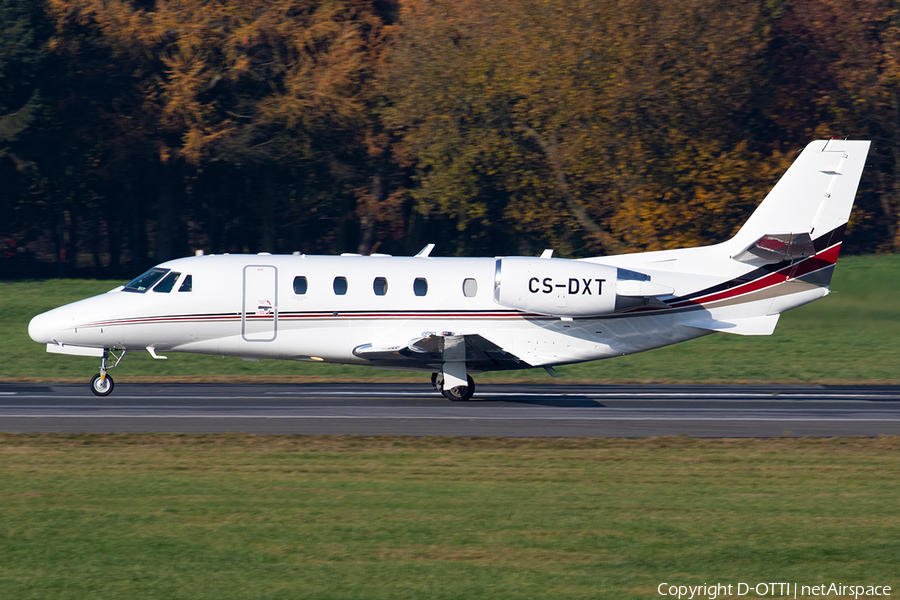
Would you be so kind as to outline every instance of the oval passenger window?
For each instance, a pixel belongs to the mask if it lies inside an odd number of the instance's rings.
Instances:
[[[306,276],[296,276],[293,281],[293,289],[294,293],[298,295],[302,295],[306,294],[308,289],[308,284]]]
[[[375,295],[382,296],[386,295],[388,287],[388,283],[385,277],[375,277],[373,284],[373,288]]]
[[[474,297],[477,293],[477,281],[472,278],[466,278],[463,283],[463,293],[465,297]]]
[[[348,283],[346,277],[335,277],[333,284],[334,293],[337,295],[346,295],[348,288]]]
[[[427,294],[428,286],[427,280],[423,278],[415,278],[413,288],[416,296],[424,296]]]

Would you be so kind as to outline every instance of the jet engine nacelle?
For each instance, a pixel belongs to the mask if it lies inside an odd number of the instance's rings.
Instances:
[[[616,298],[617,268],[608,266],[566,259],[514,257],[495,260],[494,299],[499,305],[517,310],[547,315],[575,317],[593,316],[613,313],[616,309]]]

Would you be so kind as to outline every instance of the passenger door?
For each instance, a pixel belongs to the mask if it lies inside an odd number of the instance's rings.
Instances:
[[[277,302],[277,268],[269,265],[249,265],[244,267],[243,276],[243,293],[242,336],[245,341],[272,341],[276,338],[278,313]]]

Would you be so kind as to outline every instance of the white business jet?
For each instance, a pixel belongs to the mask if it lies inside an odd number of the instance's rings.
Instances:
[[[117,289],[37,315],[30,322],[29,335],[53,353],[99,357],[102,365],[89,386],[100,397],[111,393],[115,384],[107,371],[117,365],[127,351],[144,350],[162,360],[164,351],[360,365],[431,372],[433,386],[451,400],[468,400],[475,391],[471,373],[544,367],[553,375],[552,367],[631,354],[719,332],[743,335],[770,335],[782,312],[826,296],[870,144],[866,141],[823,140],[810,143],[734,237],[711,246],[571,260],[552,258],[549,249],[539,257],[431,258],[432,244],[413,257],[372,256],[240,255],[204,255],[164,262]]]

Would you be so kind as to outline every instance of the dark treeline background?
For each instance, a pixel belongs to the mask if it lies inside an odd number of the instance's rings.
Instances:
[[[438,244],[435,255],[532,254],[548,247],[570,257],[666,248],[724,240],[735,230],[807,142],[824,136],[872,139],[873,145],[845,248],[853,253],[900,250],[900,14],[893,0],[394,0],[0,0],[0,276],[82,275],[128,277],[152,263],[196,252],[414,253],[429,241]]]

